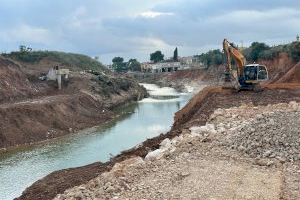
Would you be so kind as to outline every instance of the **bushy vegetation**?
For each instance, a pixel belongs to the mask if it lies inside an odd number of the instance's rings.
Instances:
[[[243,49],[242,52],[248,62],[257,62],[260,60],[271,60],[279,56],[280,53],[287,53],[295,62],[299,62],[300,60],[300,42],[295,42],[288,44],[284,45],[280,45],[271,47],[264,43],[257,42],[253,42],[250,47]],[[202,53],[201,55],[196,56],[200,58],[199,59],[204,65],[208,67],[212,66],[216,66],[220,65],[225,62],[224,54],[218,49],[215,50],[212,50],[206,53]]]
[[[245,49],[243,53],[248,61],[253,62],[255,62],[259,60],[271,60],[279,56],[280,53],[286,53],[296,62],[300,61],[300,42],[295,42],[288,44],[275,46],[271,47],[263,43],[253,42],[250,47]]]
[[[163,55],[161,51],[155,51],[155,52],[150,54],[150,61],[154,62],[155,63],[159,62],[164,60],[164,53]]]
[[[141,71],[141,63],[136,59],[130,59],[127,64],[128,68],[128,70],[133,71]]]
[[[32,64],[39,63],[42,59],[46,58],[54,62],[60,63],[62,65],[69,67],[73,69],[82,70],[105,70],[105,67],[101,63],[94,59],[88,56],[80,54],[70,53],[61,52],[55,51],[33,51],[29,48],[23,47],[25,46],[20,46],[20,50],[9,53],[3,53],[2,56],[6,57],[22,62]]]
[[[290,55],[294,60],[294,61],[299,62],[300,60],[300,42],[294,42],[290,44],[288,48],[288,51]]]
[[[112,64],[113,62],[112,68],[113,66],[114,71],[119,72],[136,71],[141,71],[141,63],[136,60],[138,59],[129,59],[129,61],[128,62],[124,62],[124,58],[120,57],[116,57],[112,59]]]
[[[270,50],[270,47],[264,43],[257,42],[253,42],[250,47],[244,50],[243,53],[247,60],[254,62],[258,61],[258,59],[260,59],[264,56],[266,56],[266,54],[265,52]]]
[[[218,49],[214,50],[212,50],[206,53],[203,53],[200,55],[195,56],[198,57],[200,62],[201,62],[207,67],[213,66],[217,66],[223,63],[223,53]]]

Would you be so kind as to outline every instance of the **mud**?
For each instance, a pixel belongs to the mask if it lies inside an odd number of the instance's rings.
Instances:
[[[122,161],[131,157],[138,156],[145,157],[148,152],[159,147],[160,142],[166,138],[171,138],[180,134],[194,124],[200,125],[204,125],[208,119],[210,114],[217,108],[227,108],[244,104],[264,105],[287,102],[294,101],[300,102],[300,90],[277,90],[267,89],[263,92],[257,93],[247,91],[243,91],[238,93],[222,89],[217,87],[213,87],[204,90],[194,97],[187,106],[177,113],[175,117],[175,122],[171,131],[166,134],[161,134],[160,136],[147,140],[143,144],[122,153],[109,161],[105,163],[96,163],[86,166],[78,168],[57,171],[38,181],[24,191],[22,195],[18,199],[32,199],[50,199],[55,198],[56,194],[63,193],[66,189],[85,183],[105,171],[110,170],[115,163]]]

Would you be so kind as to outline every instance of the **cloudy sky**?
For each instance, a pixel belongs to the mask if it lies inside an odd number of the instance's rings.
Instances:
[[[20,44],[28,45],[34,49],[43,49],[82,53],[92,56],[99,56],[102,63],[110,63],[113,56],[121,56],[125,58],[137,58],[141,61],[149,61],[149,54],[157,50],[162,50],[167,57],[171,56],[175,47],[179,47],[179,55],[183,56],[198,54],[214,48],[220,48],[224,37],[239,44],[243,41],[245,46],[254,41],[262,41],[272,45],[288,42],[294,40],[297,34],[300,34],[300,0],[294,0],[211,0],[0,0],[0,52],[8,52],[17,49]]]

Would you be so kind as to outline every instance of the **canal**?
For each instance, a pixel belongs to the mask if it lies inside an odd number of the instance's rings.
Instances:
[[[174,113],[183,107],[191,97],[191,93],[177,93],[173,88],[159,88],[158,86],[150,84],[144,84],[151,96],[137,103],[131,104],[119,110],[121,117],[116,120],[98,128],[87,129],[77,134],[70,135],[47,143],[24,148],[0,154],[0,200],[10,200],[20,195],[26,188],[39,179],[54,171],[67,168],[81,166],[93,163],[99,161],[105,162],[111,157],[142,142],[147,139],[169,131],[172,125]]]

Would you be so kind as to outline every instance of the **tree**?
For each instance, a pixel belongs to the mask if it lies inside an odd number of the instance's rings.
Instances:
[[[210,50],[210,51],[206,53],[203,53],[200,55],[196,57],[199,57],[200,62],[201,62],[207,67],[209,67],[213,65],[216,66],[221,65],[223,62],[223,56],[222,52],[218,49],[214,50]]]
[[[19,51],[22,53],[31,52],[32,50],[32,48],[28,47],[27,47],[24,45],[20,45],[19,47]]]
[[[290,46],[288,51],[290,56],[291,56],[294,61],[299,62],[300,60],[300,42],[293,42]]]
[[[115,63],[120,63],[124,62],[124,59],[121,57],[116,57],[112,59],[112,62]]]
[[[174,49],[173,59],[174,61],[178,61],[178,51],[177,46],[175,50]]]
[[[155,52],[150,54],[150,60],[154,62],[155,63],[159,62],[164,60],[164,56],[161,51],[157,51]]]
[[[249,55],[248,55],[250,60],[256,62],[257,60],[263,56],[263,52],[266,50],[270,49],[270,47],[264,43],[254,42],[253,42],[249,48]]]
[[[140,62],[137,61],[137,59],[131,59],[127,62],[128,68],[130,71],[141,71],[141,66]]]
[[[116,57],[112,59],[113,64],[112,67],[116,72],[124,72],[128,71],[128,69],[126,63],[124,63],[124,59],[121,57]]]

